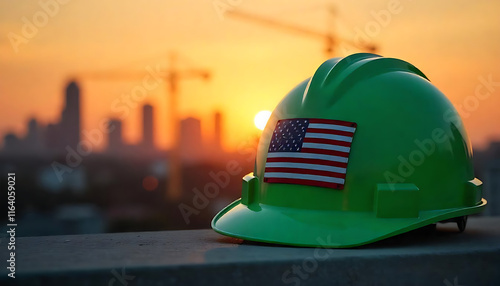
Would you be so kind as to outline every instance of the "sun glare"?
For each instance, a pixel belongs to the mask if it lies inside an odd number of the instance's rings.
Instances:
[[[267,122],[271,115],[271,111],[264,110],[257,113],[254,118],[254,123],[257,128],[261,130],[263,130],[265,127]]]

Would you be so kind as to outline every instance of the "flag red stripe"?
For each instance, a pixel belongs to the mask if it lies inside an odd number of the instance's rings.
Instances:
[[[351,142],[348,142],[335,140],[320,138],[304,138],[304,143],[314,143],[325,144],[342,146],[349,147],[351,146]]]
[[[302,148],[301,151],[301,153],[310,153],[319,154],[336,156],[345,157],[347,158],[349,156],[349,152],[343,152],[334,150],[330,150],[311,148]]]
[[[343,131],[337,130],[324,129],[314,128],[309,128],[308,127],[306,135],[308,133],[317,133],[326,134],[339,135],[344,136],[353,137],[354,133],[352,132]],[[307,138],[307,135],[306,136]]]
[[[328,124],[345,126],[352,127],[356,127],[357,125],[357,124],[353,122],[349,122],[337,120],[325,119],[309,119],[309,123],[315,123]]]
[[[264,178],[264,182],[271,183],[295,184],[314,186],[328,188],[340,189],[340,190],[344,188],[343,184],[332,183],[319,181],[311,180],[300,179],[278,178]]]
[[[278,167],[268,167],[264,169],[266,173],[276,172],[289,173],[304,174],[317,175],[329,177],[333,177],[345,179],[345,174],[334,172],[318,170],[307,169],[303,168],[298,168]]]
[[[319,165],[332,166],[336,167],[347,168],[347,163],[331,161],[327,160],[319,159],[299,158],[298,158],[297,158],[275,157],[277,158],[267,158],[267,162],[282,162],[301,163],[305,163]]]

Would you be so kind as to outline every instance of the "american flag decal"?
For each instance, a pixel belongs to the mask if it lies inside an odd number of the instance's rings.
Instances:
[[[287,119],[279,120],[275,127],[269,147],[265,168],[264,182],[275,183],[296,184],[340,189],[344,188],[348,158],[352,141],[356,128],[356,123],[336,120],[322,119],[309,119],[300,118],[296,119]]]

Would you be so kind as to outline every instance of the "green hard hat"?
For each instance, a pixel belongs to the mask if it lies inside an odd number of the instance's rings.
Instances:
[[[482,197],[482,182],[474,176],[472,161],[472,149],[461,119],[452,104],[416,67],[402,60],[363,53],[341,58],[333,58],[323,63],[311,78],[304,81],[288,93],[274,110],[262,134],[258,147],[254,172],[243,177],[241,198],[232,203],[215,216],[211,227],[221,234],[253,241],[300,246],[345,248],[363,245],[439,222],[456,221],[462,231],[468,215],[482,212],[487,202]]]

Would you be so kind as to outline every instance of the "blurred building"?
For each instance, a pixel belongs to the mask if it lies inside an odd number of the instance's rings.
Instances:
[[[18,152],[22,151],[21,144],[21,140],[13,133],[7,133],[4,137],[4,142],[3,152],[10,154],[18,153]]]
[[[40,153],[44,148],[43,136],[42,131],[36,119],[33,118],[28,121],[26,128],[27,129],[26,136],[20,137],[13,133],[7,133],[4,137],[3,152],[10,155],[31,155],[35,153]]]
[[[145,104],[143,107],[143,120],[142,124],[143,128],[142,139],[142,143],[143,147],[148,148],[154,148],[154,129],[153,110],[153,106],[149,105],[150,104]]]
[[[80,89],[76,82],[72,81],[67,85],[65,95],[65,106],[62,112],[60,126],[61,124],[61,135],[60,137],[62,141],[63,145],[63,151],[67,146],[71,146],[74,150],[78,144],[80,140],[81,125],[80,110]]]
[[[121,120],[113,118],[109,120],[109,125],[110,131],[108,134],[107,152],[111,154],[118,154],[130,157],[140,158],[144,159],[144,158],[158,155],[158,151],[155,147],[154,140],[154,111],[153,106],[147,104],[142,107],[142,138],[140,144],[128,144],[123,137],[123,123]]]
[[[27,128],[27,132],[25,137],[19,137],[13,133],[7,133],[4,137],[4,145],[3,152],[12,155],[30,155],[34,153],[38,153],[42,151],[44,147],[44,143],[42,137],[42,131],[38,124],[36,119],[33,118],[28,121]]]
[[[482,173],[483,178],[482,179],[484,184],[483,187],[483,197],[489,202],[484,213],[485,215],[494,216],[500,216],[500,142],[492,142],[487,150],[483,151],[483,154],[477,154],[477,157],[481,158],[480,166]]]
[[[496,162],[492,162],[492,164],[486,169],[484,181],[483,196],[487,199],[488,203],[487,207],[484,213],[485,215],[494,216],[500,216],[500,160],[497,159]]]
[[[35,153],[39,152],[43,150],[42,130],[37,121],[35,118],[29,119],[28,126],[27,130],[28,129],[26,137],[24,138],[25,144],[24,144],[26,148],[29,152]]]
[[[110,119],[109,122],[109,127],[111,131],[108,134],[108,144],[107,148],[109,152],[116,153],[123,151],[124,145],[122,131],[122,121],[121,121],[117,119]]]
[[[67,152],[66,148],[69,147],[75,150],[80,141],[81,127],[80,89],[76,81],[72,81],[66,86],[64,100],[64,106],[61,112],[60,121],[47,124],[46,128],[42,128],[36,119],[32,118],[28,124],[26,137],[22,139],[23,143],[23,150],[32,153],[38,153],[47,150],[57,153],[62,153]]]
[[[185,162],[190,163],[194,163],[199,161],[202,159],[203,151],[201,131],[201,123],[199,119],[193,117],[189,117],[180,121],[180,133],[179,148],[181,159]]]

